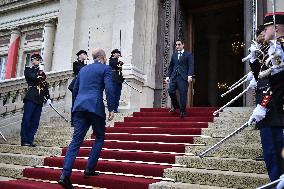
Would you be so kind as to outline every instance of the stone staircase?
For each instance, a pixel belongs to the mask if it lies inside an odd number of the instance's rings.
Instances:
[[[193,155],[199,153],[207,149],[238,128],[248,120],[252,108],[227,108],[222,112],[221,111],[220,116],[215,118],[213,123],[209,123],[208,128],[202,130],[202,134],[210,137],[203,137],[195,138],[193,142],[204,144],[204,146],[186,146],[186,153],[191,153],[191,155],[180,156],[176,157],[176,163],[187,166],[184,168],[169,168],[164,171],[164,177],[175,179],[175,182],[162,182],[151,184],[149,188],[152,189],[179,189],[194,188],[190,184],[199,184],[201,188],[209,188],[201,185],[209,185],[213,187],[242,188],[255,188],[270,182],[266,170],[265,163],[262,161],[255,161],[255,158],[262,155],[262,150],[260,144],[259,131],[254,129],[253,127],[247,128],[223,144],[216,150],[211,152],[203,158]]]
[[[226,108],[218,117],[214,118],[214,122],[209,124],[208,128],[202,128],[202,137],[194,138],[194,143],[203,145],[190,145],[185,148],[186,155],[182,156],[176,156],[176,164],[180,164],[184,166],[169,168],[164,170],[164,176],[176,182],[161,181],[156,183],[150,184],[149,189],[207,189],[245,188],[255,188],[269,182],[264,162],[260,161],[254,161],[255,157],[260,156],[262,152],[259,141],[259,131],[248,128],[221,146],[221,147],[202,159],[194,155],[206,149],[217,142],[247,121],[252,108]],[[38,130],[35,141],[38,146],[34,148],[20,146],[19,138],[10,138],[8,143],[1,142],[0,147],[0,175],[3,180],[18,178],[22,178],[24,169],[30,167],[43,166],[44,158],[52,156],[61,156],[62,148],[68,146],[73,130],[70,126],[59,118],[54,117],[48,122],[42,122]],[[121,121],[126,114],[119,114],[114,121]],[[90,141],[91,134],[90,132],[86,135]],[[79,186],[83,188],[88,188],[85,186]]]
[[[8,142],[5,142],[1,137],[0,146],[0,181],[5,181],[17,179],[21,178],[24,179],[29,179],[23,177],[23,170],[26,168],[38,167],[43,166],[44,162],[44,158],[56,156],[60,156],[62,152],[62,148],[68,146],[72,137],[73,129],[68,123],[64,122],[61,118],[57,117],[52,117],[49,122],[45,121],[41,122],[35,138],[34,142],[37,146],[32,148],[30,147],[24,147],[20,146],[20,137],[8,138]],[[116,116],[115,121],[122,121],[124,116],[128,116],[131,114],[125,114],[123,113]],[[90,129],[86,136],[87,140],[91,138],[91,131]],[[49,181],[40,180],[40,182],[45,183],[49,183]],[[108,126],[113,125],[114,121],[108,123]],[[81,188],[91,188],[86,186],[82,185]],[[65,118],[71,117],[67,114],[63,116],[67,117]],[[99,189],[98,187],[92,187],[95,189]]]

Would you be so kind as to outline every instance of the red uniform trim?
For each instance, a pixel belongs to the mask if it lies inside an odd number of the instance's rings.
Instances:
[[[261,103],[261,106],[266,107],[269,102],[271,98],[271,95],[265,95]]]

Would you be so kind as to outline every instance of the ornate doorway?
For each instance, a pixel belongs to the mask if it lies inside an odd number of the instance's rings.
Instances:
[[[244,8],[243,1],[237,0],[202,0],[198,1],[190,0],[160,0],[159,14],[158,33],[157,55],[156,74],[155,107],[165,107],[169,105],[168,101],[167,86],[164,81],[170,61],[170,58],[174,50],[174,41],[178,38],[185,40],[185,49],[192,52],[194,54],[196,82],[194,87],[193,106],[220,106],[229,99],[220,99],[220,94],[226,90],[226,87],[244,75],[244,64],[240,61],[243,56],[244,30]],[[242,106],[242,98],[233,105],[238,106]],[[237,90],[233,95],[237,93]]]

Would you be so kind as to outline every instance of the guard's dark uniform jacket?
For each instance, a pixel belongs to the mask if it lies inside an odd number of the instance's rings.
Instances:
[[[70,84],[69,84],[68,88],[72,93],[74,86],[77,76],[79,73],[82,67],[83,68],[86,64],[83,62],[85,61],[77,60],[73,62],[73,73],[74,77]]]
[[[284,70],[280,72],[273,75],[269,75],[268,80],[270,88],[270,89],[267,95],[269,95],[270,99],[266,107],[268,110],[266,116],[260,123],[268,127],[280,127],[284,128]],[[284,52],[284,37],[282,37],[277,39],[280,43],[283,50]]]
[[[269,127],[280,127],[284,128],[284,71],[282,71],[270,77],[269,76],[269,81],[271,97],[266,107],[268,111],[265,117],[260,123]]]
[[[24,98],[24,102],[27,100],[29,100],[37,104],[42,106],[45,101],[50,98],[48,87],[48,83],[46,81],[46,76],[44,72],[40,72],[38,67],[33,67],[35,66],[31,67],[26,67],[24,73],[26,80],[28,84],[28,88],[26,94]]]
[[[119,84],[123,83],[124,79],[122,73],[122,68],[117,65],[119,65],[118,58],[116,58],[110,57],[109,60],[109,65],[111,66],[112,70],[112,75],[113,81]]]

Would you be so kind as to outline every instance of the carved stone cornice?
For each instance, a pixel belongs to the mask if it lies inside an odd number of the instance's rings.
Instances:
[[[0,30],[4,30],[11,29],[17,27],[23,27],[28,25],[32,25],[36,23],[46,22],[50,20],[58,18],[59,12],[59,10],[52,10],[54,11],[45,12],[38,14],[30,16],[19,18],[12,20],[11,20],[4,22],[1,23],[1,20],[0,23]]]
[[[0,0],[0,13],[5,12],[6,12],[22,8],[27,7],[29,6],[38,4],[50,1],[60,1],[58,0]]]
[[[37,24],[29,25],[21,28],[21,32],[23,33],[24,32],[34,31],[37,30],[45,28],[44,27],[44,23],[39,23]]]

